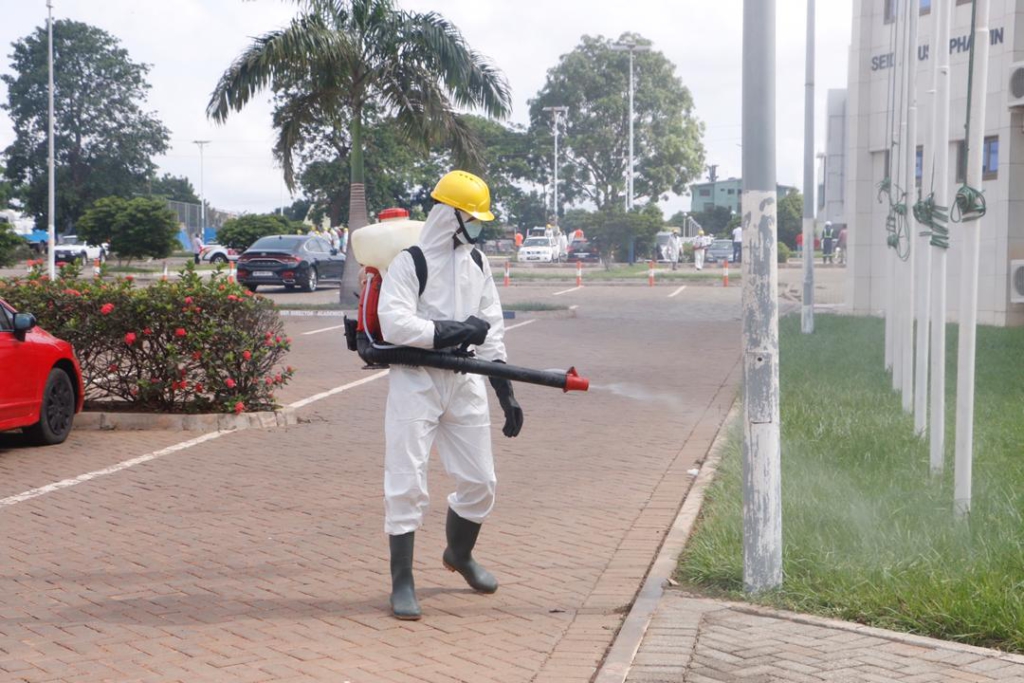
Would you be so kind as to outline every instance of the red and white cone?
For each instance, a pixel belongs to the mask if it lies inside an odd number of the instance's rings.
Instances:
[[[723,287],[729,287],[729,261],[727,257],[723,261]]]
[[[581,288],[582,284],[582,265],[581,261],[577,260],[576,267],[576,286]]]

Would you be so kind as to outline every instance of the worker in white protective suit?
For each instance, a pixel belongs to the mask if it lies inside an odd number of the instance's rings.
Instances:
[[[496,480],[492,457],[489,411],[483,376],[433,368],[392,366],[385,420],[385,531],[389,535],[392,582],[391,605],[393,614],[400,619],[418,620],[422,613],[416,597],[412,569],[415,532],[422,524],[429,500],[427,485],[428,456],[435,442],[444,467],[457,484],[449,498],[443,563],[450,571],[458,571],[472,588],[481,593],[494,593],[499,585],[493,576],[471,556],[482,524],[494,505]],[[425,289],[420,294],[420,279],[411,252],[402,252],[393,260],[383,281],[378,308],[382,336],[391,344],[453,352],[471,349],[479,359],[505,363],[503,313],[487,259],[474,257],[473,251],[484,221],[492,220],[489,187],[478,177],[460,170],[444,175],[430,195],[437,201],[423,226],[419,243],[427,265]],[[514,438],[523,426],[523,414],[508,380],[489,378],[505,414],[504,435]]]
[[[703,230],[700,229],[697,236],[694,241],[694,260],[696,270],[702,270],[704,264],[707,242]]]

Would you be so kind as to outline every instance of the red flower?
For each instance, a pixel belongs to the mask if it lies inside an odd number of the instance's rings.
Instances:
[[[232,389],[236,386],[236,382],[231,378],[227,378],[225,381],[225,386],[230,389]]]
[[[130,283],[134,281],[134,276],[130,275],[128,275],[124,278]]]
[[[251,352],[247,350],[245,350],[242,355],[244,359],[244,360],[248,361],[251,360],[252,356]]]
[[[69,288],[64,290],[64,293],[69,295],[76,296],[81,296],[81,294],[78,290]]]
[[[175,336],[178,337],[185,337],[187,333],[185,329],[183,328],[177,328],[175,331]]]
[[[241,299],[237,296],[232,294],[227,296],[227,300],[234,302],[240,301]]]
[[[291,344],[292,343],[292,339],[291,337],[287,337],[285,340],[285,341],[287,344]]]
[[[195,392],[198,393],[202,393],[203,391],[203,385],[200,383],[196,383],[194,387]]]
[[[282,380],[282,375],[279,373],[275,375],[274,380],[275,383],[278,384],[282,383],[283,379]]]
[[[106,315],[110,314],[114,309],[114,305],[111,303],[107,303],[102,306],[100,310],[101,314]]]
[[[269,386],[273,384],[273,381],[271,377],[265,377],[265,383],[268,387]]]
[[[190,296],[186,296],[184,300],[186,304],[187,304],[191,305],[193,302],[193,298]]]
[[[118,368],[118,364],[113,363],[108,366],[108,371],[112,373],[117,372]]]
[[[193,351],[192,358],[197,361],[201,359],[201,352],[197,351]]]
[[[241,414],[245,409],[244,403],[243,403],[239,401],[235,404],[234,408],[234,412],[237,414]]]
[[[145,329],[144,327],[143,334],[146,335],[150,335],[153,333],[152,332],[151,328],[147,327]]]
[[[124,338],[125,343],[130,346],[136,341],[136,334],[133,332],[127,332]]]

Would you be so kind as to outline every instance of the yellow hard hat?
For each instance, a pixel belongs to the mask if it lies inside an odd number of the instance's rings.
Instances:
[[[703,229],[699,230],[698,234],[700,235],[704,235],[704,231],[702,230]]]
[[[490,210],[490,195],[488,186],[480,177],[467,172],[458,170],[450,172],[441,178],[431,193],[431,197],[440,202],[466,212],[481,221],[492,221],[494,217]]]

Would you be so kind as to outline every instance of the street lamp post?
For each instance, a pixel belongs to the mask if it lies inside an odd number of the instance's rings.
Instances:
[[[564,106],[549,106],[542,109],[552,114],[552,122],[554,142],[553,177],[553,217],[554,225],[558,226],[558,211],[559,207],[558,200],[558,139],[559,131],[558,126],[560,118],[567,116],[568,107]]]
[[[633,208],[634,188],[634,79],[633,71],[634,52],[650,51],[650,46],[637,44],[634,39],[630,39],[612,44],[611,49],[615,51],[629,51],[629,147],[627,171],[626,204],[627,211]]]
[[[204,173],[204,163],[203,158],[204,146],[211,142],[208,140],[194,140],[193,143],[198,145],[200,153],[200,194],[201,204],[200,237],[202,240],[205,235],[206,220],[205,215]]]
[[[54,141],[54,89],[53,66],[53,35],[52,2],[47,0],[48,14],[48,216],[47,221],[48,259],[48,273],[51,280],[55,279],[55,186]]]

